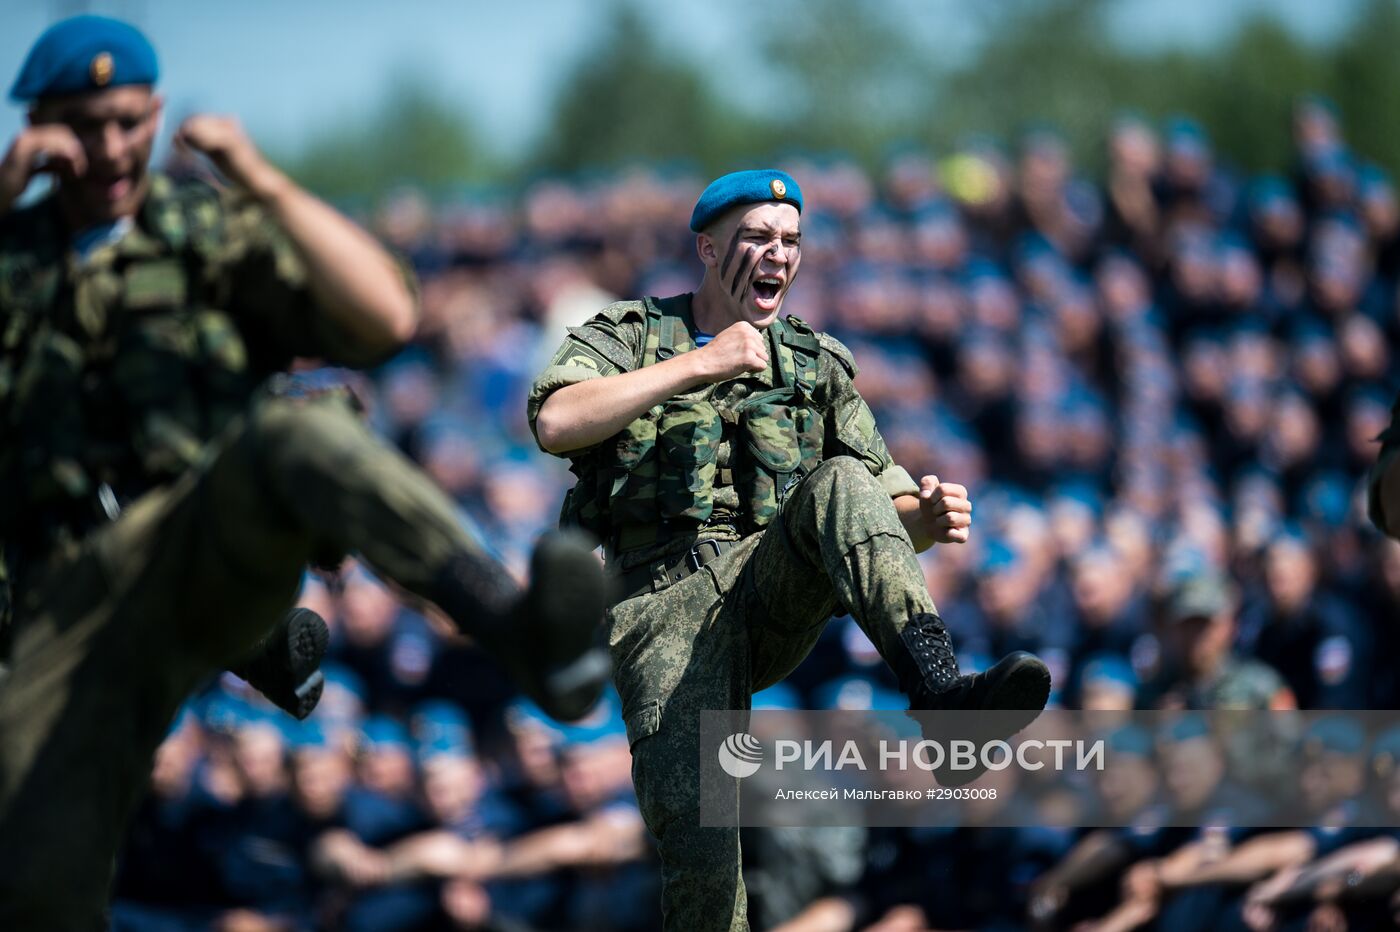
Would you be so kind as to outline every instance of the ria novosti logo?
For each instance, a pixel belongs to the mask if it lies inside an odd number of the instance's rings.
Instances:
[[[722,742],[718,751],[719,764],[725,773],[734,778],[743,778],[753,775],[761,766],[763,758],[763,748],[761,742],[752,735],[740,732],[731,735]]]

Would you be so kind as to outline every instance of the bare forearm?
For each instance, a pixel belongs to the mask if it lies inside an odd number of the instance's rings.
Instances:
[[[1155,901],[1131,900],[1122,903],[1106,916],[1090,926],[1096,932],[1133,932],[1155,917],[1158,912],[1158,905]]]
[[[490,876],[494,878],[532,876],[563,868],[600,867],[636,860],[644,854],[645,846],[641,822],[622,822],[604,818],[539,830],[503,846],[500,857],[492,867]]]
[[[1400,861],[1400,848],[1393,839],[1383,837],[1355,843],[1342,848],[1304,869],[1287,889],[1278,895],[1279,902],[1316,898],[1320,892],[1341,887],[1348,896],[1356,893],[1355,886],[1346,887],[1347,878],[1353,875],[1366,881],[1363,885],[1371,888],[1373,883],[1381,883],[1388,889],[1400,884]]]
[[[773,932],[849,932],[856,924],[856,910],[850,902],[840,897],[824,897],[811,903],[800,913],[774,929]]]
[[[1120,870],[1130,857],[1129,851],[1107,831],[1101,831],[1087,836],[1072,849],[1060,863],[1043,877],[1041,882],[1047,886],[1057,885],[1073,889],[1100,881],[1116,870]]]
[[[310,289],[323,313],[357,339],[368,353],[391,351],[411,338],[418,322],[418,307],[395,261],[368,233],[271,167],[254,194],[285,231],[305,265]]]
[[[687,353],[659,363],[630,372],[590,379],[560,388],[547,398],[537,415],[536,426],[541,445],[549,452],[558,454],[586,448],[609,438],[652,407],[706,380],[697,363],[699,355]]]
[[[915,551],[921,553],[933,546],[934,540],[922,515],[919,498],[913,495],[900,495],[893,500],[900,519],[913,544]]]
[[[1305,864],[1315,853],[1315,843],[1307,832],[1289,832],[1284,834],[1271,834],[1245,842],[1225,857],[1215,862],[1198,864],[1175,877],[1164,876],[1164,882],[1173,887],[1192,886],[1217,883],[1230,884],[1253,883],[1284,868]]]

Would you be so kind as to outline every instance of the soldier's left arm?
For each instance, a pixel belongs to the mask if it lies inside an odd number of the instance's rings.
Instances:
[[[417,301],[402,269],[372,237],[341,214],[294,183],[261,155],[235,119],[201,114],[187,119],[176,135],[177,144],[202,153],[271,217],[290,241],[303,267],[305,284],[319,311],[339,330],[353,355],[373,358],[386,354],[410,339],[418,323]]]
[[[971,505],[966,487],[955,483],[941,481],[936,475],[925,475],[916,483],[908,471],[894,462],[876,425],[873,413],[854,385],[857,368],[850,350],[825,333],[819,335],[821,347],[826,351],[821,371],[827,390],[826,417],[829,455],[851,455],[861,460],[891,496],[901,521],[918,553],[937,543],[965,543],[970,535]]]

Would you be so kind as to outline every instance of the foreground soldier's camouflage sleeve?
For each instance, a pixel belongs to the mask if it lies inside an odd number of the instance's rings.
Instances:
[[[829,354],[823,357],[822,373],[828,385],[828,404],[826,414],[828,443],[826,456],[851,455],[860,460],[892,498],[904,495],[918,495],[919,487],[905,468],[894,463],[876,425],[873,413],[852,382],[859,371],[850,350],[834,338],[822,332],[819,336],[820,345]]]
[[[229,304],[244,326],[257,331],[248,341],[250,345],[274,346],[289,356],[323,358],[341,365],[362,366],[378,362],[383,353],[366,351],[357,339],[327,316],[317,304],[311,290],[305,265],[288,235],[266,210],[244,194],[234,192],[223,195],[224,233],[220,261],[231,292]],[[416,297],[416,285],[412,272],[401,261],[398,268]]]
[[[540,408],[551,394],[561,388],[593,378],[615,375],[635,368],[643,331],[640,313],[634,316],[628,307],[616,310],[610,308],[580,327],[572,328],[546,368],[533,382],[527,400],[527,419],[532,433],[539,444],[536,422]],[[567,456],[577,456],[581,451],[571,451]]]

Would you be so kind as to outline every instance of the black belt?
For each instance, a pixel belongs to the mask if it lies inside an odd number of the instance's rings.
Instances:
[[[641,564],[621,574],[622,600],[663,589],[680,582],[737,545],[738,541],[702,540],[689,550],[654,562]]]

